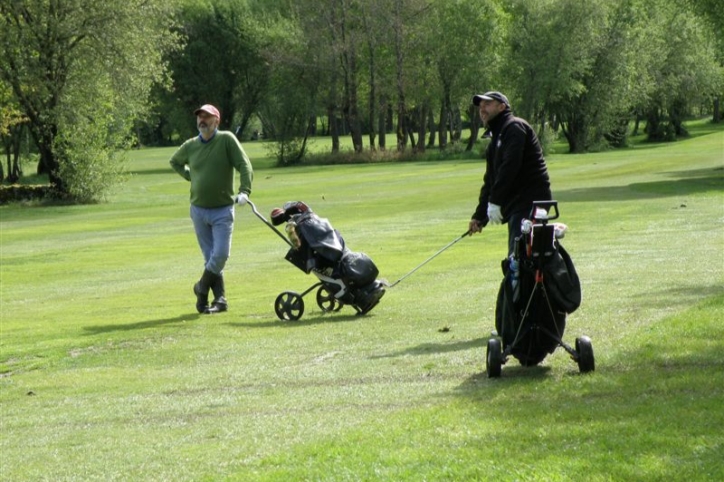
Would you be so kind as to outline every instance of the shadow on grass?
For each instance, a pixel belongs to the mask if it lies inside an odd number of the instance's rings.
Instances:
[[[178,176],[176,172],[172,170],[170,166],[167,168],[162,168],[142,169],[131,171],[135,175],[168,175],[172,174]]]
[[[447,353],[455,351],[466,350],[474,348],[483,348],[488,338],[479,338],[477,339],[460,341],[449,343],[425,343],[402,350],[387,354],[372,356],[371,359],[376,359],[391,358],[412,355],[426,355],[432,353]]]
[[[227,325],[232,327],[255,328],[294,328],[306,326],[310,326],[325,323],[337,323],[355,321],[363,321],[370,315],[360,316],[353,314],[342,315],[338,314],[328,313],[314,316],[304,317],[296,321],[290,321],[275,319],[271,322],[267,323],[256,323],[234,322],[227,323]]]
[[[675,306],[689,306],[693,303],[699,301],[703,298],[715,297],[724,295],[724,286],[713,284],[707,285],[673,287],[639,294],[633,297],[649,307],[668,308]]]
[[[557,201],[576,202],[594,202],[632,200],[656,197],[670,197],[703,193],[721,189],[724,184],[724,169],[700,169],[697,170],[667,173],[678,179],[641,183],[633,183],[626,186],[603,186],[599,187],[561,190],[555,192]]]
[[[87,326],[83,329],[94,334],[116,331],[126,331],[151,328],[167,324],[196,320],[200,318],[201,315],[197,313],[186,314],[171,318],[144,321],[127,324],[114,324]]]
[[[484,353],[481,351],[481,359],[483,371],[472,375],[463,381],[458,388],[459,391],[479,390],[481,383],[491,382],[492,383],[502,379],[520,380],[543,379],[549,376],[552,369],[550,366],[540,366],[526,367],[519,365],[517,361],[511,357],[505,366],[503,366],[502,373],[500,378],[488,378],[484,364]],[[554,354],[548,356],[556,356]]]

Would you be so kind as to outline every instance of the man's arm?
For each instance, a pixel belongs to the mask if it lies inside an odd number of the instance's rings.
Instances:
[[[170,164],[173,170],[175,171],[181,176],[188,181],[190,181],[190,172],[188,169],[188,162],[186,144],[185,142],[174,154],[170,160]]]

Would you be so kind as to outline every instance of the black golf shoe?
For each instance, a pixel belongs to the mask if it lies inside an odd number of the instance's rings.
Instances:
[[[224,312],[228,311],[228,304],[224,296],[219,297],[214,299],[210,306],[208,306],[204,312],[206,314],[212,314]]]
[[[209,308],[208,299],[208,291],[205,293],[203,293],[199,282],[197,282],[193,288],[194,293],[197,299],[196,302],[196,308],[198,313],[202,313],[206,312]]]

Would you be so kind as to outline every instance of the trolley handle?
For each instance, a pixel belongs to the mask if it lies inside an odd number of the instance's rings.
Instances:
[[[274,226],[262,215],[258,211],[254,203],[250,199],[247,203],[251,208],[253,213],[265,224],[271,229],[291,247],[294,248],[294,246],[291,241]]]
[[[532,207],[530,215],[531,220],[547,222],[548,221],[554,220],[559,218],[559,212],[558,205],[557,201],[553,200],[547,201],[534,201]],[[539,209],[545,210],[547,214],[545,218],[540,219],[535,215]]]

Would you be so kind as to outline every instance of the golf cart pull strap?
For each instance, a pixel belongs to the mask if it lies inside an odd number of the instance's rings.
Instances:
[[[446,250],[451,247],[465,237],[471,234],[470,229],[460,236],[452,241],[442,248],[432,256],[413,269],[402,277],[392,284],[387,287],[392,288],[426,264]]]

